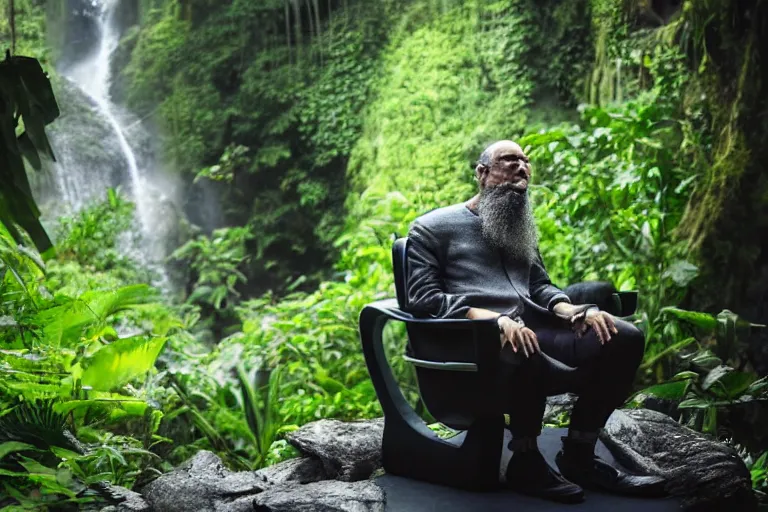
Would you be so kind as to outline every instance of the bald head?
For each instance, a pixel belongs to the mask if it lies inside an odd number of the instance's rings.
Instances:
[[[522,154],[524,154],[521,147],[516,142],[509,140],[502,140],[493,143],[485,148],[477,162],[477,164],[481,164],[486,166],[490,166],[492,162],[502,153],[506,151]]]
[[[491,186],[495,186],[508,183],[519,192],[526,192],[531,176],[529,161],[527,156],[519,145],[513,141],[503,140],[494,143],[487,147],[479,157],[475,170],[476,176],[481,189]]]

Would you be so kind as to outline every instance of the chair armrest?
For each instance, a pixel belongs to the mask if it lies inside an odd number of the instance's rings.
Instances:
[[[482,325],[492,325],[496,328],[496,319],[482,319],[478,320],[468,319],[453,319],[425,318],[417,317],[400,309],[396,299],[386,299],[368,304],[364,307],[374,309],[389,317],[388,319],[403,321],[407,324],[430,325],[438,326],[442,328],[447,328],[463,330],[470,330]]]
[[[454,371],[473,372],[477,372],[478,370],[477,364],[464,362],[441,362],[424,360],[411,357],[407,355],[402,355],[403,359],[407,362],[419,367],[430,369]]]
[[[595,304],[601,309],[617,317],[625,317],[633,315],[636,311],[638,299],[638,291],[617,291],[615,287],[611,282],[605,281],[585,281],[568,285],[563,291],[570,299],[575,304]]]
[[[373,331],[381,331],[388,320],[404,321],[408,329],[412,348],[418,348],[417,353],[409,353],[404,357],[418,367],[454,371],[471,371],[491,374],[498,363],[498,326],[495,319],[454,319],[420,318],[400,309],[395,299],[386,299],[366,305],[361,314],[360,323],[361,331],[373,328],[366,324],[375,320],[379,324]],[[429,332],[434,328],[439,338],[441,333],[448,339],[459,339],[466,340],[464,346],[466,351],[463,356],[451,355],[451,351],[436,357],[426,355],[437,347],[448,347],[442,343],[422,344],[413,345],[414,341],[422,338],[417,333]]]

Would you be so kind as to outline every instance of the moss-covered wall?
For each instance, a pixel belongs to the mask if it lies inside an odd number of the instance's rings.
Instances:
[[[704,272],[696,287],[691,290],[691,304],[710,310],[728,308],[740,312],[752,321],[764,324],[768,322],[768,174],[764,168],[768,157],[768,105],[764,64],[768,51],[768,5],[758,1],[732,2],[711,0],[686,3],[684,16],[687,26],[681,26],[677,34],[686,49],[708,107],[711,136],[709,164],[700,174],[699,186],[691,201],[679,231],[693,249],[698,249],[704,266]],[[762,373],[768,373],[768,333],[758,333],[750,340],[753,361]]]
[[[695,186],[680,224],[672,236],[684,243],[700,266],[700,276],[690,287],[685,306],[715,312],[729,308],[756,322],[768,322],[768,244],[768,186],[764,165],[768,143],[765,79],[761,66],[767,51],[768,8],[762,1],[701,0],[670,1],[627,0],[623,2],[591,0],[595,57],[585,98],[593,103],[608,104],[635,95],[648,86],[649,77],[640,65],[644,60],[655,61],[669,52],[681,52],[678,66],[660,70],[667,81],[685,80],[688,84],[684,93],[677,100],[681,107],[677,120],[687,138],[681,148],[692,158],[691,179]],[[749,342],[753,348],[753,363],[764,373],[768,372],[768,336],[758,334]]]

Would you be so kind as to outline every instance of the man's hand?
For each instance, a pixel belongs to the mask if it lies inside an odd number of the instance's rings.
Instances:
[[[500,316],[497,321],[500,329],[504,332],[500,333],[501,348],[503,348],[506,342],[511,344],[514,352],[518,352],[521,347],[527,358],[534,353],[540,351],[536,334],[530,329],[525,327],[506,316]]]
[[[594,329],[597,336],[602,345],[611,340],[611,333],[618,333],[613,316],[606,312],[595,308],[591,308],[583,312],[572,316],[570,320],[572,327],[578,338],[587,332],[590,327]]]

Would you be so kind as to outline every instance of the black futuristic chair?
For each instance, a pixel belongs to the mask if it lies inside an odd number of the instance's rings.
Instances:
[[[444,319],[420,318],[406,312],[406,291],[408,238],[399,238],[394,243],[392,253],[397,298],[378,301],[365,306],[360,315],[359,322],[362,345],[366,364],[385,417],[382,452],[383,466],[388,473],[445,485],[475,490],[490,490],[499,486],[499,470],[504,431],[504,416],[494,381],[499,357],[499,332],[495,320]],[[430,430],[405,399],[396,382],[385,356],[383,344],[383,329],[388,320],[398,320],[407,323],[408,347],[403,358],[415,366],[421,400],[431,415],[444,425],[463,432],[445,441]],[[597,304],[601,309],[620,317],[633,315],[637,302],[637,292],[616,292],[611,285],[593,287],[580,283],[564,290],[574,303]],[[549,381],[564,385],[575,370],[543,355],[541,361],[549,375]],[[536,315],[547,311],[526,299],[526,325],[536,324]]]

